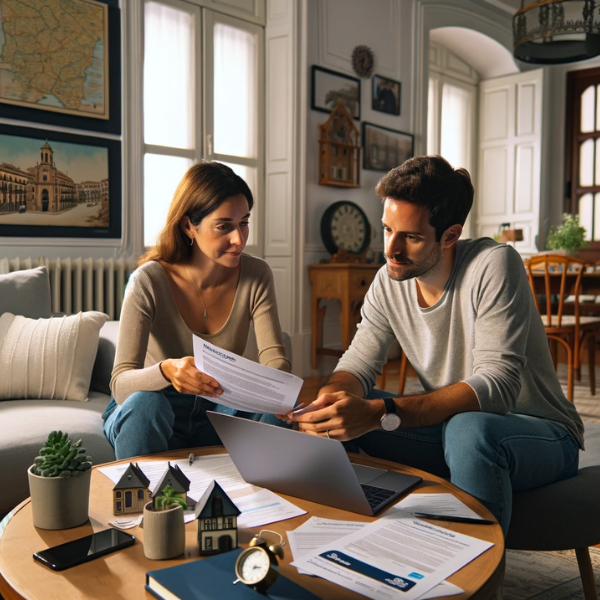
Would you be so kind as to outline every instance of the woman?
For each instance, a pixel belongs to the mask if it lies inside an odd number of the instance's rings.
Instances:
[[[138,268],[130,278],[122,309],[120,330],[111,382],[112,400],[103,416],[105,434],[115,449],[117,459],[189,447],[220,444],[220,440],[206,416],[206,409],[233,414],[237,412],[214,403],[222,392],[218,381],[195,368],[192,339],[195,334],[224,349],[239,354],[244,353],[251,321],[254,325],[261,364],[289,372],[290,364],[285,357],[277,311],[272,273],[268,265],[261,259],[242,253],[247,242],[253,198],[248,185],[228,167],[216,162],[198,164],[190,168],[178,186],[168,212],[167,222],[155,246],[140,259]],[[274,416],[237,413],[258,420],[281,424]]]

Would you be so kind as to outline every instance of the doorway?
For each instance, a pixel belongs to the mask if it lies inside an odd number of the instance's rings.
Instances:
[[[42,210],[43,212],[47,212],[49,208],[49,194],[47,189],[43,189],[42,192]]]

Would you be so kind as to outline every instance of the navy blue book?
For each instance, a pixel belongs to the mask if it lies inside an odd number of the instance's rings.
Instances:
[[[145,589],[160,600],[234,600],[254,600],[258,598],[276,600],[312,600],[318,597],[287,578],[280,574],[274,584],[264,593],[260,593],[240,582],[234,585],[233,581],[237,579],[235,572],[235,561],[243,549],[238,549],[195,561],[163,569],[147,572]]]

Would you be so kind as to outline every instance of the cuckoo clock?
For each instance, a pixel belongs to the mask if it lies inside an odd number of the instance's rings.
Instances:
[[[342,100],[338,100],[338,104],[331,113],[326,122],[320,125],[319,150],[319,184],[340,187],[360,187],[360,156],[359,133],[350,115],[347,111]]]

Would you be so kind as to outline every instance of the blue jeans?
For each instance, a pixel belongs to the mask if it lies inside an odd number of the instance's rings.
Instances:
[[[578,470],[579,446],[566,427],[551,421],[531,416],[513,414],[501,415],[479,412],[467,412],[455,415],[443,423],[432,427],[409,429],[400,429],[390,432],[375,430],[345,444],[347,450],[356,452],[359,448],[371,456],[385,459],[421,469],[438,476],[450,479],[451,483],[473,496],[489,509],[499,522],[506,537],[510,523],[513,492],[530,489],[575,476]],[[366,397],[370,399],[395,396],[386,392],[374,390]]]
[[[136,392],[129,396],[122,405],[118,405],[112,400],[104,414],[104,433],[114,449],[118,460],[142,455],[187,448],[216,445],[221,445],[221,441],[206,414],[207,410],[248,418],[258,421],[287,427],[286,423],[277,419],[274,415],[242,412],[222,406],[200,396],[180,394],[171,387],[159,392],[142,391]]]

